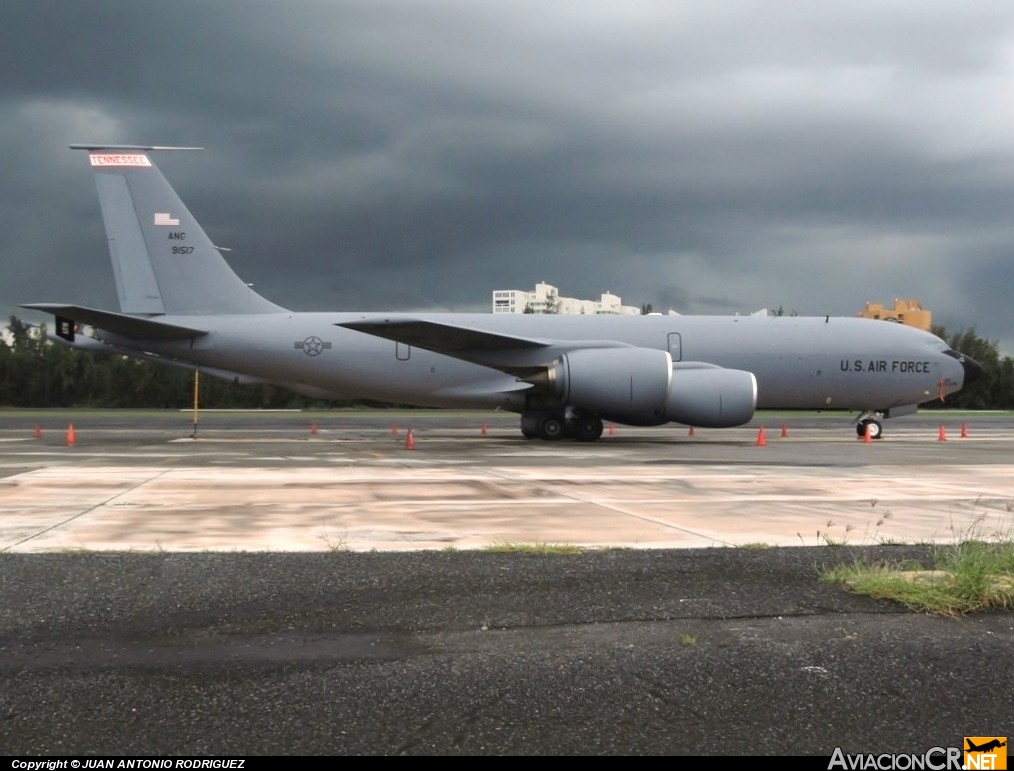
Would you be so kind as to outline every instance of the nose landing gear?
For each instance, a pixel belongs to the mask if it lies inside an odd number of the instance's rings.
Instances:
[[[876,415],[865,415],[860,417],[856,427],[857,434],[860,438],[864,438],[868,434],[871,439],[880,439],[882,436],[882,424]]]

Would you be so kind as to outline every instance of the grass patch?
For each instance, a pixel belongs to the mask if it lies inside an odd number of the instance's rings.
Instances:
[[[335,536],[329,533],[325,525],[323,526],[322,539],[325,543],[329,551],[334,552],[347,552],[351,550],[350,546],[345,536]]]
[[[485,547],[485,551],[506,554],[537,554],[544,555],[575,554],[584,553],[587,548],[571,544],[561,544],[541,542],[497,542]]]
[[[915,611],[951,616],[958,616],[976,612],[1014,608],[1014,534],[1008,531],[988,540],[973,536],[964,538],[952,545],[940,547],[934,554],[934,568],[930,570],[911,564],[880,564],[860,561],[830,569],[821,574],[822,580],[840,584],[850,591],[868,596],[896,601]]]

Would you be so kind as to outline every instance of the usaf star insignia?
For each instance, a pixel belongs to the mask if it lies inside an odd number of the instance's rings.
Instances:
[[[321,340],[321,338],[314,336],[309,336],[304,341],[295,341],[294,347],[303,351],[307,355],[313,357],[320,355],[325,350],[329,350],[333,347],[331,342]]]

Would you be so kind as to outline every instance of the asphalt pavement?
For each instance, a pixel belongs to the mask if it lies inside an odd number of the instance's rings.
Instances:
[[[960,618],[933,617],[847,592],[820,579],[822,567],[850,559],[931,560],[931,546],[677,550],[619,550],[545,555],[458,551],[385,553],[147,553],[14,554],[0,556],[3,601],[0,667],[0,744],[9,755],[815,755],[823,768],[836,747],[847,753],[923,753],[932,747],[962,746],[962,736],[1007,735],[1012,724],[1014,617],[1007,612]]]

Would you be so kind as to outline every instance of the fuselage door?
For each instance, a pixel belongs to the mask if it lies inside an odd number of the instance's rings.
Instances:
[[[668,349],[673,362],[681,361],[682,351],[681,337],[680,333],[668,333]]]

